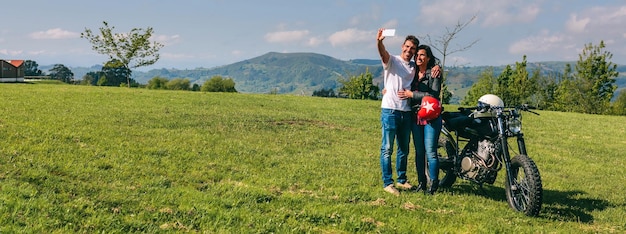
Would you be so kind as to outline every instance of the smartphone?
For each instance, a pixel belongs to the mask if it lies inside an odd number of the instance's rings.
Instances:
[[[393,29],[384,29],[382,33],[382,36],[388,37],[392,37],[395,36],[395,31],[397,30]]]

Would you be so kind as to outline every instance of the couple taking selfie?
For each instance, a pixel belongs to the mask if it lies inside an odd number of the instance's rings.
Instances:
[[[439,99],[441,87],[441,72],[430,47],[426,45],[420,45],[416,36],[408,35],[401,46],[401,55],[390,55],[383,43],[385,37],[383,33],[384,29],[379,29],[377,35],[377,46],[384,70],[383,81],[384,86],[381,107],[382,143],[381,148],[380,161],[384,191],[399,196],[399,190],[410,191],[422,191],[429,194],[434,194],[439,186],[437,150],[438,139],[442,124],[440,113],[441,107]],[[407,160],[411,135],[413,139],[415,156],[415,163],[418,179],[418,186],[411,185],[407,178]],[[392,157],[394,150],[394,140],[397,145],[396,160],[395,166],[397,178],[394,184],[392,165]],[[428,178],[426,174],[426,165],[428,165]]]

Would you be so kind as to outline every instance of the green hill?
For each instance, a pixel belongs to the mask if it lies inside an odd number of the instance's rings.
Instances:
[[[234,79],[237,91],[248,93],[267,93],[271,92],[301,94],[311,95],[313,91],[323,88],[331,88],[335,89],[340,85],[337,81],[340,77],[352,74],[357,75],[363,73],[368,69],[375,74],[380,73],[382,68],[378,66],[370,66],[336,59],[325,55],[310,53],[278,53],[272,52],[261,56],[228,65],[207,69],[203,68],[188,70],[164,69],[152,70],[147,73],[135,73],[135,80],[144,83],[156,76],[168,78],[188,78],[194,83],[200,84],[214,76],[220,76]]]

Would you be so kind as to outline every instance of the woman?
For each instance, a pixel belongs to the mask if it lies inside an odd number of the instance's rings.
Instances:
[[[440,114],[434,119],[423,119],[417,116],[417,108],[413,108],[416,114],[411,115],[415,117],[412,126],[412,132],[416,156],[416,167],[418,175],[419,184],[417,189],[426,192],[427,183],[427,178],[425,174],[425,167],[426,158],[428,161],[428,168],[430,181],[430,186],[427,191],[429,194],[434,194],[438,188],[439,183],[438,176],[439,170],[438,166],[437,147],[439,134],[442,126],[442,120]],[[436,60],[430,47],[426,45],[420,45],[415,56],[415,60],[417,69],[416,75],[411,85],[411,90],[405,90],[403,94],[405,97],[411,99],[412,106],[417,107],[421,102],[423,97],[428,96],[433,97],[439,101],[441,86],[441,75],[437,73],[434,78],[431,70],[435,65]]]

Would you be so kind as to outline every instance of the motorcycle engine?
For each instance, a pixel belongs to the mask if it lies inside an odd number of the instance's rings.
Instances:
[[[499,164],[495,156],[496,147],[493,143],[485,139],[486,140],[479,141],[476,148],[475,152],[466,152],[461,162],[461,174],[467,178],[475,181],[480,183],[485,182],[492,184],[495,180]]]

